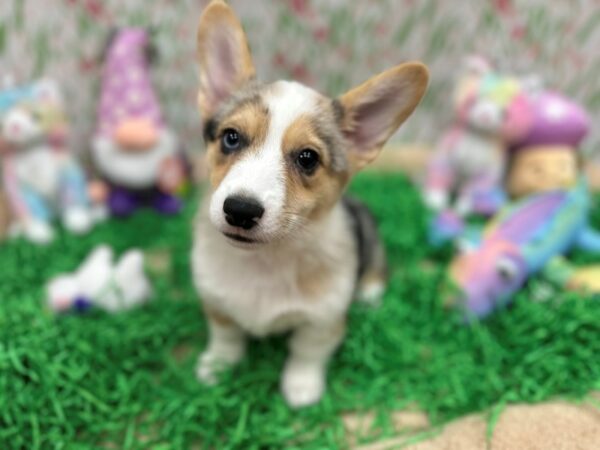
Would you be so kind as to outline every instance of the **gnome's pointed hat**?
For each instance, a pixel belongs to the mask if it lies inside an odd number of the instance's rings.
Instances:
[[[150,79],[147,49],[150,44],[148,32],[140,28],[125,28],[118,31],[110,43],[104,63],[100,101],[98,112],[97,134],[111,136],[120,123],[129,119],[144,119],[150,122],[158,129],[162,129],[164,124],[160,107]]]

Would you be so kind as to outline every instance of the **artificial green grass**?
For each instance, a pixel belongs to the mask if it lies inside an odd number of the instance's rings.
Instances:
[[[252,342],[248,357],[239,367],[225,374],[219,386],[205,387],[194,379],[194,361],[206,341],[206,328],[189,275],[190,228],[195,205],[190,204],[181,218],[167,219],[146,211],[127,221],[106,223],[84,238],[63,235],[47,249],[22,242],[11,242],[0,246],[0,449],[68,448],[83,449],[104,447],[124,449],[237,448],[344,448],[345,442],[341,414],[350,411],[377,410],[377,429],[369,440],[391,433],[387,411],[416,406],[426,410],[436,424],[472,411],[485,410],[510,401],[536,402],[558,395],[576,398],[600,386],[600,302],[574,295],[557,292],[549,302],[537,303],[528,299],[538,283],[534,281],[517,299],[514,306],[480,325],[463,326],[457,314],[443,310],[440,289],[449,253],[432,251],[425,243],[425,213],[415,189],[402,176],[365,174],[356,179],[351,190],[366,200],[379,220],[391,263],[391,285],[379,310],[356,304],[351,309],[347,339],[331,363],[328,392],[319,405],[299,411],[289,411],[278,390],[279,377],[285,354],[285,341],[280,338]],[[59,272],[72,270],[97,242],[108,242],[119,252],[136,245],[153,254],[168,255],[172,264],[154,273],[155,296],[149,304],[133,311],[112,315],[100,312],[55,317],[44,309],[43,286],[46,280]],[[600,227],[600,216],[595,212],[594,223]]]

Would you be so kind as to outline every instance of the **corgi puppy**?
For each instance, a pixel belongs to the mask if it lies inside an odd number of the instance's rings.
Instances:
[[[238,362],[244,355],[246,337],[290,332],[289,355],[282,374],[281,387],[288,404],[297,407],[313,404],[321,398],[326,384],[326,365],[343,338],[348,307],[355,296],[377,299],[385,289],[386,267],[384,250],[377,236],[375,224],[362,203],[343,197],[344,190],[353,175],[376,157],[386,141],[411,114],[423,96],[428,82],[428,70],[420,63],[405,63],[380,74],[336,99],[331,99],[297,82],[283,81],[267,84],[257,81],[247,41],[239,20],[223,0],[213,0],[202,13],[197,38],[200,79],[198,102],[203,119],[211,189],[204,200],[195,225],[192,255],[193,278],[203,303],[209,330],[208,346],[198,359],[197,377],[204,382],[215,382],[218,371]]]

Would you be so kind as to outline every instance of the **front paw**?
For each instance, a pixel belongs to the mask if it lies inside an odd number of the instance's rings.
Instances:
[[[325,386],[325,369],[319,365],[310,365],[305,363],[289,362],[284,370],[282,382],[282,388],[283,394],[289,406],[293,408],[298,408],[308,406],[316,403],[321,399]]]
[[[213,385],[217,383],[218,379],[218,374],[226,370],[237,363],[243,356],[242,352],[231,354],[218,353],[210,350],[206,350],[199,357],[196,368],[196,375],[199,381],[208,385]]]

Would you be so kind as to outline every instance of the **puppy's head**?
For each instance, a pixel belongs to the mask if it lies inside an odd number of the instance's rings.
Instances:
[[[204,121],[204,134],[207,145],[210,179],[213,191],[210,200],[210,221],[235,245],[249,247],[287,238],[327,213],[339,199],[350,177],[375,158],[387,140],[413,111],[424,94],[428,79],[427,69],[421,63],[405,63],[382,73],[336,99],[331,99],[299,83],[283,81],[267,84],[257,83],[248,44],[240,23],[231,9],[222,0],[214,0],[202,14],[198,35],[198,59],[200,71],[199,107]]]

